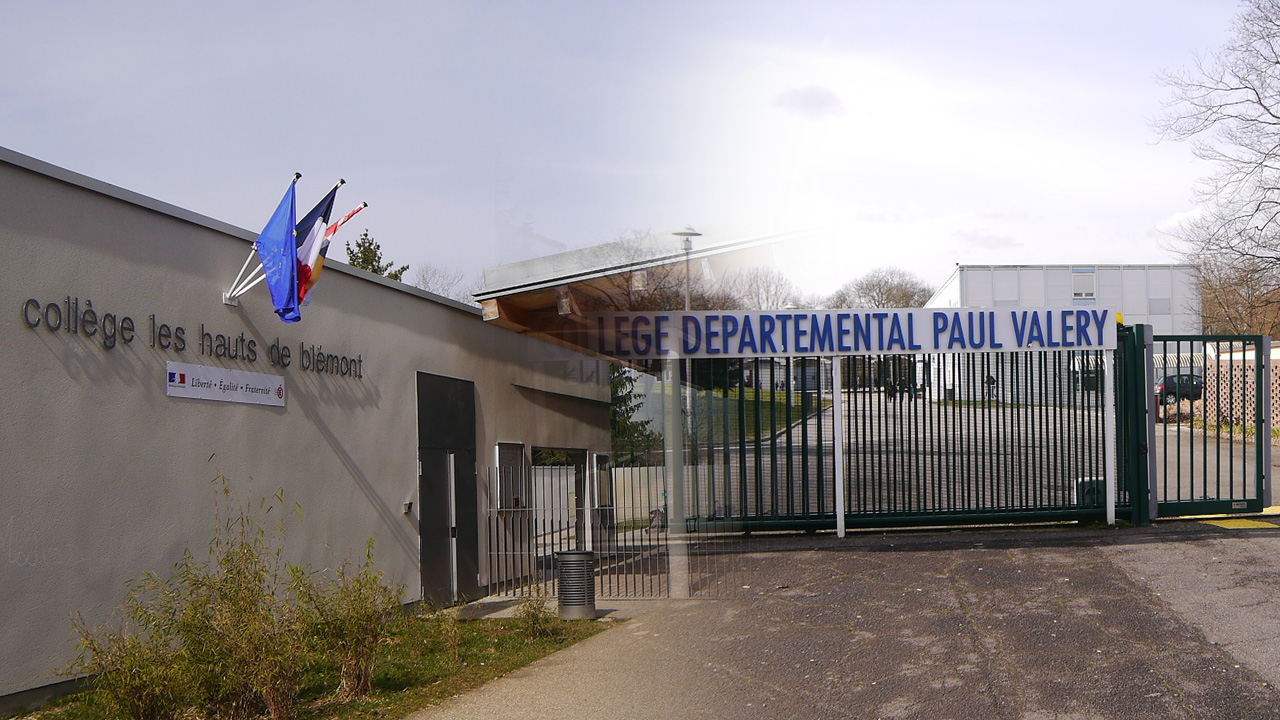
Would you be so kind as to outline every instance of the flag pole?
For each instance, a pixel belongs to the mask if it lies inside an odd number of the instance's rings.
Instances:
[[[223,302],[227,304],[232,304],[229,300],[233,300],[236,296],[234,290],[241,281],[245,271],[256,254],[256,249],[251,249],[235,279],[231,285],[231,289],[223,295]]]
[[[346,215],[334,223],[326,230],[325,239],[327,240],[332,236],[348,221],[362,210],[368,207],[368,203],[362,201],[358,206]]]
[[[235,297],[243,294],[253,287],[260,283],[267,278],[265,272],[264,274],[257,276],[256,280],[249,284],[244,287]]]
[[[248,276],[244,278],[243,282],[229,293],[232,300],[242,295],[251,287],[250,283],[255,280],[265,276],[262,263],[259,264]],[[259,275],[260,271],[263,274]]]
[[[261,264],[245,278],[244,275],[245,271],[249,266],[253,258],[257,254],[256,241],[235,279],[228,290],[221,295],[223,303],[230,306],[238,306],[236,299],[253,286],[242,287],[242,284],[247,284],[262,267]],[[295,172],[291,183],[295,184],[302,177],[301,173]],[[340,179],[340,184],[346,181]]]

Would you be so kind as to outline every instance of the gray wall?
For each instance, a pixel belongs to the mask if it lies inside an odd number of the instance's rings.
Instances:
[[[258,285],[233,308],[220,301],[249,251],[254,234],[0,149],[0,345],[4,351],[0,371],[0,608],[0,695],[53,683],[75,653],[69,616],[78,611],[92,624],[106,621],[123,597],[126,581],[148,571],[166,574],[187,547],[200,557],[214,533],[215,476],[226,475],[243,501],[269,496],[282,488],[287,504],[301,503],[303,521],[290,517],[285,555],[321,569],[361,555],[367,538],[375,538],[377,564],[414,599],[420,595],[417,519],[402,513],[403,502],[418,499],[416,371],[470,380],[477,384],[477,448],[480,464],[491,464],[493,444],[502,441],[609,452],[607,366],[484,324],[475,310],[333,263],[328,266],[300,323],[285,325],[273,314],[265,285]],[[166,360],[284,376],[288,397],[284,408],[166,397]],[[69,296],[98,313],[133,318],[133,341],[105,348],[102,337],[29,327],[22,311],[27,300],[62,303]],[[327,352],[362,358],[363,379],[307,372],[298,365],[299,344],[320,345]],[[256,341],[256,363],[201,354],[201,325],[208,332]],[[186,351],[152,347],[151,317],[158,323],[185,327]],[[292,349],[293,365],[283,369],[268,362],[267,348],[278,339]],[[264,222],[278,198],[263,199]],[[316,199],[303,191],[299,215]]]

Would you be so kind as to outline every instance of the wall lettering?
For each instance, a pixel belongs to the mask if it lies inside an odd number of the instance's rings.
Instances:
[[[207,326],[202,322],[193,339],[193,350],[203,356],[252,364],[264,359],[272,366],[288,369],[297,359],[300,369],[310,372],[363,379],[363,357],[325,351],[322,345],[300,341],[296,356],[287,342],[278,337],[261,354],[258,339],[248,336],[245,332]],[[120,345],[129,345],[138,333],[133,317],[95,308],[91,299],[68,295],[62,299],[43,303],[35,298],[27,298],[20,306],[20,318],[32,331],[61,332],[87,338],[109,351]],[[146,339],[150,347],[167,353],[182,354],[188,350],[188,334],[185,326],[161,319],[153,313],[147,316]]]

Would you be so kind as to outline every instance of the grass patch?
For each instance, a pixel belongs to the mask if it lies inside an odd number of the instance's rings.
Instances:
[[[937,400],[935,401],[930,401],[930,404],[941,407],[976,408],[1018,408],[1031,407],[1031,405],[1024,403],[1016,403],[998,400]],[[911,400],[905,401],[909,404]]]
[[[647,518],[634,518],[632,519],[623,521],[616,524],[615,532],[621,533],[644,529],[650,527],[651,520]]]
[[[547,619],[544,632],[530,634],[518,618],[456,621],[451,613],[420,610],[404,613],[392,622],[390,631],[378,648],[378,659],[370,693],[362,698],[343,701],[334,689],[338,684],[339,668],[327,659],[313,658],[303,673],[298,703],[294,709],[294,720],[397,718],[465,692],[609,628],[609,623]],[[22,711],[4,716],[37,720],[117,720],[91,690],[63,698],[35,711]]]
[[[1257,433],[1257,425],[1247,425],[1228,423],[1210,423],[1202,416],[1192,416],[1190,420],[1193,429],[1202,431],[1211,436],[1240,439],[1246,441],[1252,441]],[[1270,437],[1273,442],[1280,439],[1280,426],[1270,429]]]
[[[784,430],[790,425],[811,417],[832,404],[831,400],[816,393],[785,392],[765,389],[758,390],[749,387],[730,389],[726,398],[724,391],[699,391],[692,401],[695,424],[699,438],[706,438],[709,426],[713,437],[733,440],[743,437],[750,441],[760,437],[768,437]]]

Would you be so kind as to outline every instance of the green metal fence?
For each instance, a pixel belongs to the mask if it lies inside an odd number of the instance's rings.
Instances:
[[[843,423],[843,464],[848,527],[1097,518],[1105,516],[1107,453],[1115,452],[1115,509],[1117,518],[1143,525],[1158,516],[1260,511],[1270,500],[1269,339],[1256,336],[1153,336],[1149,326],[1119,326],[1115,354],[1098,351],[902,355],[841,358],[840,416],[836,417],[830,358],[691,362],[687,427],[687,507],[692,527],[730,531],[832,528],[836,522],[834,423]],[[1114,371],[1114,435],[1107,428],[1107,372]]]
[[[1114,462],[1115,517],[1142,525],[1159,516],[1260,511],[1270,501],[1269,339],[1255,336],[1156,336],[1143,325],[1118,327],[1115,354],[1103,350],[686,361],[681,389],[684,465],[675,478],[661,456],[646,457],[643,465],[599,469],[585,485],[574,468],[537,468],[518,475],[490,472],[489,575],[493,594],[514,596],[556,592],[550,557],[561,548],[591,549],[597,553],[596,594],[604,598],[684,595],[721,595],[735,587],[735,560],[753,531],[835,529],[842,495],[846,528],[1009,522],[1107,519],[1108,463]],[[668,521],[672,492],[682,492],[685,519]]]
[[[1102,518],[1105,482],[1104,353],[1063,351],[1035,353],[924,354],[841,358],[841,388],[832,387],[831,360],[812,358],[731,361],[694,360],[690,374],[686,506],[692,527],[730,531],[833,528],[836,524],[834,422],[842,422],[845,441],[843,463],[848,527],[1087,518]],[[843,407],[839,418],[834,411],[837,390]]]

